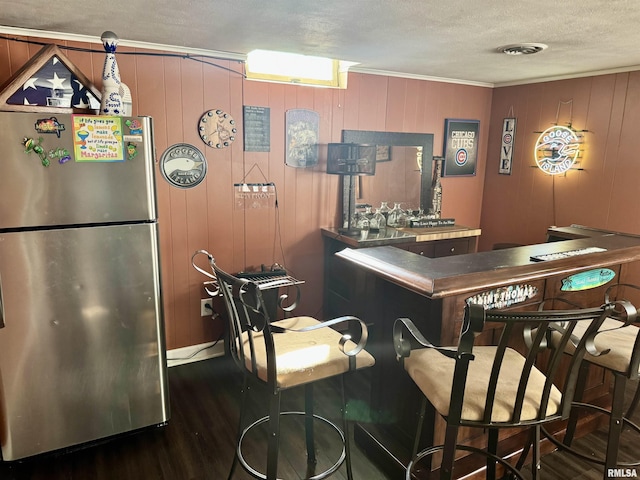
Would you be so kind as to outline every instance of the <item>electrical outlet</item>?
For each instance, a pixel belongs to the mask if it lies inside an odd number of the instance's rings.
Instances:
[[[213,316],[212,301],[211,297],[206,299],[201,299],[201,315],[202,317],[207,316]]]

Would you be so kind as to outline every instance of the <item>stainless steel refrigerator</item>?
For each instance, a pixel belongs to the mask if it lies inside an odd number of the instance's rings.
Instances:
[[[154,425],[165,424],[170,417],[159,267],[157,211],[154,178],[154,151],[151,118],[133,118],[0,112],[0,438],[3,460],[8,461],[78,445]]]

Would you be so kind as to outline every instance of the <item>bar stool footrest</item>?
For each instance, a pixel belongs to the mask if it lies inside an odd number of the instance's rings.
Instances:
[[[559,449],[567,452],[579,458],[589,462],[603,466],[606,465],[604,458],[600,458],[581,452],[557,439],[543,427],[541,427],[541,433]],[[579,402],[572,402],[572,408],[578,407],[595,411],[607,415],[611,415],[611,411],[605,408],[591,404]],[[639,434],[640,434],[640,427],[627,418],[623,417],[623,422],[625,426],[629,427]],[[622,468],[640,466],[640,460],[633,462],[619,462],[618,466]]]
[[[505,477],[508,478],[513,479],[514,477],[520,480],[525,480],[524,478],[518,470],[506,461],[500,457],[480,448],[474,447],[468,445],[456,444],[455,447],[456,450],[461,450],[482,455],[497,462],[505,468],[512,476]],[[412,472],[413,468],[418,462],[427,457],[432,455],[437,452],[444,449],[444,445],[438,445],[423,450],[416,455],[408,464],[406,472],[405,480],[412,480]]]
[[[308,480],[321,480],[333,474],[344,462],[346,458],[346,450],[345,433],[336,424],[329,420],[314,413],[313,418],[322,422],[329,426],[340,436],[342,443],[342,451],[337,461],[326,470],[308,478]],[[253,428],[269,421],[269,416],[263,416],[248,426],[243,430],[238,443],[237,450],[237,454],[238,460],[244,469],[250,474],[256,478],[266,480],[267,475],[257,470],[247,462],[242,452],[242,444],[245,437]],[[305,412],[299,411],[288,411],[286,412],[280,412],[279,416],[297,415],[306,416]]]

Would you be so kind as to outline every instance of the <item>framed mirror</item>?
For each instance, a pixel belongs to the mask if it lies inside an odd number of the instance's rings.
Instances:
[[[379,147],[379,155],[377,160],[375,177],[343,177],[343,218],[348,218],[347,215],[353,215],[356,204],[369,203],[375,208],[380,206],[380,201],[387,201],[392,209],[394,202],[401,202],[404,208],[420,208],[427,212],[431,206],[432,164],[433,156],[433,134],[350,130],[342,130],[342,139],[343,143],[374,144]],[[357,182],[354,188],[349,188],[349,181]],[[348,205],[352,205],[352,211],[347,213]],[[417,163],[421,152],[421,164]],[[351,202],[349,202],[350,191],[352,196]]]

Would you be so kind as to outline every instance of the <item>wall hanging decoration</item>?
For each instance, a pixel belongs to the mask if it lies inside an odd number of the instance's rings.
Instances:
[[[555,124],[541,132],[534,132],[539,134],[534,149],[534,157],[537,167],[548,175],[565,175],[568,170],[583,170],[583,168],[578,168],[576,165],[581,152],[583,139],[583,134],[589,130],[577,130],[572,127],[572,100],[567,101],[559,101],[558,106]],[[562,105],[570,105],[569,121],[565,126],[559,124],[560,109]]]
[[[462,120],[446,119],[445,124],[444,165],[443,176],[475,176],[478,150],[479,130],[479,120]]]
[[[512,168],[513,154],[515,142],[516,124],[516,117],[509,117],[503,119],[502,139],[501,137],[502,142],[501,146],[500,155],[499,174],[511,175]]]
[[[206,159],[202,152],[194,146],[186,143],[180,143],[171,146],[163,153],[160,162],[160,169],[163,176],[171,185],[180,188],[191,188],[196,186],[204,180],[207,172],[207,164]]]
[[[555,125],[540,133],[535,145],[535,160],[539,169],[550,175],[556,175],[565,173],[572,168],[578,156],[580,148],[580,142],[578,136],[571,128],[559,125]]]
[[[303,109],[295,109],[286,111],[286,154],[285,161],[286,165],[293,167],[311,167],[318,163],[319,116],[317,112]]]
[[[64,55],[59,47],[55,45],[49,45],[44,47],[32,57],[9,79],[0,93],[0,110],[9,111],[47,113],[98,113],[100,107],[101,93],[75,65]]]
[[[257,209],[274,207],[275,203],[276,191],[274,183],[269,182],[267,183],[244,183],[234,184],[234,204],[236,209]]]
[[[236,209],[256,209],[274,207],[276,206],[277,193],[275,184],[267,180],[259,165],[254,164],[244,177],[241,182],[234,184],[234,204]],[[261,176],[261,181],[257,182],[247,182],[247,178],[256,167]]]
[[[227,147],[235,140],[237,129],[235,121],[231,115],[220,109],[206,111],[200,118],[198,126],[198,130],[200,137],[205,144],[210,147],[219,149]]]
[[[243,106],[244,151],[263,152],[270,152],[270,108],[257,106]]]

